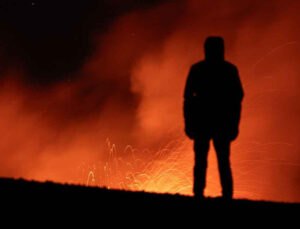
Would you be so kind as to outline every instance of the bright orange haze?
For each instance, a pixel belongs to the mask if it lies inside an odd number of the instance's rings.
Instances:
[[[218,35],[224,37],[225,43],[226,59],[235,64],[239,70],[245,93],[239,137],[232,145],[231,157],[236,198],[244,198],[300,202],[300,93],[298,89],[300,84],[300,59],[299,0],[271,1],[267,3],[261,1],[237,1],[231,0],[218,2],[191,0],[187,1],[183,0],[161,4],[153,8],[140,10],[123,15],[112,25],[107,33],[94,38],[95,53],[86,62],[82,69],[76,73],[79,77],[75,81],[61,83],[47,90],[39,90],[25,85],[18,79],[27,71],[13,67],[3,75],[0,87],[0,176],[85,184],[135,190],[192,194],[192,180],[193,158],[192,142],[185,137],[183,131],[182,95],[189,66],[203,58],[203,42],[208,35]],[[128,74],[131,91],[136,94],[138,105],[134,113],[126,112],[126,107],[135,105],[122,102],[122,91],[109,91],[109,87],[98,86],[104,81],[123,83],[128,83]],[[206,194],[211,196],[220,195],[220,186],[214,151],[210,151]],[[99,95],[108,96],[98,109]],[[93,110],[92,114],[74,116]],[[134,126],[129,124],[132,120],[136,121]]]

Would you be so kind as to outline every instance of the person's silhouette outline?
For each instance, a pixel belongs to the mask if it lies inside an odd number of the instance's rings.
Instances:
[[[195,161],[194,172],[194,185],[193,189],[195,196],[203,197],[205,185],[207,162],[207,157],[209,149],[209,143],[212,138],[217,155],[220,177],[222,188],[222,194],[224,198],[232,199],[233,193],[233,184],[229,158],[230,154],[230,142],[237,138],[241,109],[241,103],[244,95],[237,68],[232,64],[224,60],[224,40],[220,37],[208,37],[205,42],[204,46],[205,54],[205,59],[198,63],[194,64],[191,68],[188,76],[184,93],[184,107],[185,131],[188,137],[194,140]]]

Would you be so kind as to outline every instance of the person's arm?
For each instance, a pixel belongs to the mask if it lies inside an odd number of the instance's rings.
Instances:
[[[184,112],[185,128],[185,132],[189,138],[193,139],[194,137],[194,133],[192,129],[193,125],[192,113],[193,107],[193,96],[195,91],[194,90],[193,77],[194,79],[194,71],[193,67],[192,67],[189,72],[187,79],[185,88],[184,93]]]
[[[241,115],[241,105],[244,95],[243,87],[242,86],[238,71],[236,67],[234,69],[234,77],[233,94],[233,98],[232,98],[234,103],[233,110],[234,108],[233,119],[233,126],[231,136],[231,140],[235,140],[237,137],[239,133],[239,126]]]
[[[237,102],[241,103],[243,99],[244,95],[244,93],[243,89],[239,75],[238,69],[235,67],[234,73],[235,81],[235,89]]]
[[[188,100],[192,99],[194,91],[193,86],[193,78],[194,72],[193,67],[192,67],[189,72],[187,79],[185,88],[184,93],[184,100]]]

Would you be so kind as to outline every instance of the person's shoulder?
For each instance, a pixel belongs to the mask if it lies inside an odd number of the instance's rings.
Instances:
[[[233,70],[237,70],[237,67],[235,65],[228,61],[224,61],[225,66],[230,69]]]
[[[201,62],[194,63],[191,67],[191,69],[197,69],[201,68],[205,65],[205,61],[199,61]]]

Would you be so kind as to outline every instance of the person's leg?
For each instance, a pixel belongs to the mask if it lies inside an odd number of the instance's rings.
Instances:
[[[230,141],[225,139],[220,138],[217,138],[213,139],[214,146],[217,154],[220,177],[222,188],[222,193],[224,198],[226,198],[231,199],[233,195],[233,183],[231,170],[230,165],[230,158],[229,160],[230,154]]]
[[[195,157],[194,176],[194,184],[193,191],[195,196],[199,197],[203,197],[203,193],[205,186],[206,174],[207,162],[207,158],[209,147],[209,139],[195,139],[194,144]]]

